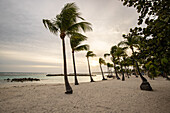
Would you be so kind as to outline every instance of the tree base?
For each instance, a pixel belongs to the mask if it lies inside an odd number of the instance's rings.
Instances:
[[[72,94],[73,92],[73,90],[68,90],[70,91],[66,91],[65,94]]]
[[[91,82],[96,82],[93,80],[91,80]]]
[[[117,76],[117,80],[120,80],[119,76],[118,78]]]
[[[149,83],[150,82],[145,81],[144,80],[140,86],[141,91],[142,90],[151,91],[153,90]]]
[[[75,85],[79,85],[79,83],[75,83]]]
[[[104,79],[101,80],[108,80],[104,78]]]

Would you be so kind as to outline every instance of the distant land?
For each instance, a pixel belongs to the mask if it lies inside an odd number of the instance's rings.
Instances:
[[[64,76],[64,74],[48,74],[45,76]],[[91,76],[88,74],[83,74],[77,73],[77,76]],[[66,76],[74,76],[74,73],[71,73]],[[97,76],[94,74],[92,74],[92,76]]]

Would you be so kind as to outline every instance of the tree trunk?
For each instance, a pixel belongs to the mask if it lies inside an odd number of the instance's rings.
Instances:
[[[100,67],[103,79],[101,80],[108,80],[106,79],[105,79],[104,75],[101,64],[100,63]]]
[[[141,90],[143,90],[152,91],[152,87],[150,85],[148,81],[147,83],[147,79],[143,77],[141,73],[140,72],[138,64],[136,60],[134,58],[134,62],[135,61],[138,72],[142,80],[142,84],[140,86]],[[133,55],[135,55],[134,52],[133,47],[131,47],[131,48]]]
[[[111,75],[112,76],[113,76],[112,67],[110,71]]]
[[[110,76],[110,72],[109,67],[107,67],[108,73],[109,77]]]
[[[137,61],[135,61],[138,72],[143,82],[146,81],[147,83],[147,79],[143,77],[141,73],[140,72],[140,71]]]
[[[119,80],[120,79],[117,73],[117,71],[115,63],[114,64],[114,68],[117,80],[118,79]]]
[[[74,70],[75,80],[75,85],[79,85],[77,78],[76,70],[75,59],[74,55],[74,51],[72,51],[73,63]]]
[[[65,43],[64,38],[62,38],[63,52],[64,68],[64,78],[65,82],[66,92],[64,93],[68,94],[72,94],[73,91],[69,83],[67,75],[67,67],[66,60],[65,47]]]
[[[122,81],[125,81],[124,72],[123,71],[122,64],[120,64],[121,68],[122,76]]]
[[[94,81],[92,77],[90,67],[89,58],[87,56],[88,65],[90,78],[91,82],[95,82]]]
[[[128,69],[127,69],[125,65],[126,74],[129,79]]]

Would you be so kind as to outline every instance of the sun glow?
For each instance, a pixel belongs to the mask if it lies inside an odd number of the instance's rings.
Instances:
[[[91,66],[95,66],[99,65],[98,61],[94,60],[93,60],[90,62]]]

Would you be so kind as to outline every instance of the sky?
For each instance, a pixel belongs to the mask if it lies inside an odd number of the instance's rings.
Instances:
[[[36,72],[59,73],[63,73],[63,61],[62,46],[61,39],[57,36],[51,33],[44,26],[41,19],[53,19],[59,13],[66,3],[75,2],[78,7],[82,17],[88,22],[92,24],[93,31],[87,32],[83,34],[89,38],[82,44],[89,44],[91,50],[98,56],[90,59],[91,68],[92,72],[99,72],[100,70],[98,61],[99,57],[103,57],[104,53],[109,53],[111,47],[117,44],[123,40],[122,34],[127,34],[130,28],[137,26],[137,20],[139,16],[134,8],[129,8],[123,5],[123,3],[119,0],[0,0],[0,64],[0,72]],[[75,53],[77,72],[82,73],[88,73],[88,69],[86,56],[86,50],[81,52],[77,52]],[[73,66],[72,59],[71,50],[68,37],[65,38],[66,43],[67,67],[69,73],[73,73]],[[105,62],[111,62],[108,57]],[[106,70],[106,66],[103,66],[104,70]]]

